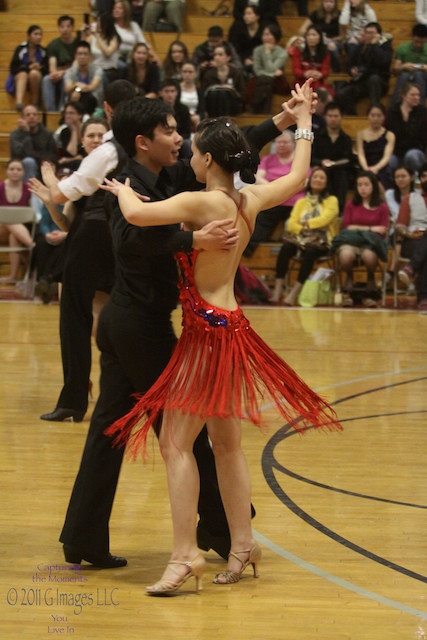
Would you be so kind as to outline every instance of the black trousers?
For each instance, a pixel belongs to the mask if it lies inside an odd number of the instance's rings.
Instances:
[[[388,92],[388,81],[383,78],[380,75],[374,74],[367,78],[352,82],[338,92],[335,98],[341,108],[343,113],[347,115],[356,115],[356,106],[357,102],[364,98],[369,96],[370,104],[378,104],[383,96]]]
[[[262,211],[258,214],[255,225],[254,231],[248,244],[243,254],[248,257],[252,255],[256,249],[259,243],[269,241],[271,236],[280,220],[286,221],[289,217],[293,206],[287,206],[279,205],[270,209]]]
[[[63,286],[60,305],[60,336],[64,383],[56,406],[86,413],[88,403],[88,392],[91,364],[91,336],[93,320],[92,305],[96,290],[110,292],[114,275],[114,261],[110,231],[106,222],[94,220],[82,221],[79,225],[68,246],[65,261],[62,279]]]
[[[97,340],[101,355],[100,395],[93,413],[80,467],[72,493],[60,541],[87,552],[106,553],[109,549],[109,521],[125,448],[117,449],[112,447],[112,439],[103,434],[106,428],[129,411],[134,403],[131,394],[148,390],[159,376],[167,364],[176,341],[169,315],[149,314],[139,307],[130,305],[113,292],[112,299],[105,306],[100,315]],[[218,488],[213,454],[208,442],[206,429],[204,429],[195,443],[194,450],[200,473],[200,485],[199,514],[204,526],[214,533],[228,533],[228,527]]]
[[[327,253],[328,249],[322,249],[315,247],[307,247],[306,249],[301,251],[301,262],[297,280],[300,284],[304,284],[311,272],[315,262],[319,257]],[[281,246],[276,265],[276,278],[284,278],[288,270],[290,261],[298,252],[298,247],[292,243],[286,242]]]

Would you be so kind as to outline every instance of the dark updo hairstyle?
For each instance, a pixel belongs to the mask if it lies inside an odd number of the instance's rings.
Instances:
[[[259,155],[257,150],[253,149],[242,132],[233,121],[226,117],[221,117],[203,120],[197,127],[194,142],[201,154],[210,153],[214,161],[225,171],[231,174],[239,171],[242,181],[251,184],[255,182],[255,175],[259,162]]]

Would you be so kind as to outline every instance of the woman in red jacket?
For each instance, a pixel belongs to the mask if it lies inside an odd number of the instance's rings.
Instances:
[[[325,88],[334,96],[334,88],[325,82],[330,72],[330,56],[327,47],[323,41],[323,36],[319,27],[315,25],[311,25],[307,30],[305,35],[306,45],[302,50],[297,47],[291,49],[289,52],[291,56],[293,73],[295,78],[295,83],[304,83],[306,79],[310,78],[314,79],[312,85],[315,90],[321,87]]]

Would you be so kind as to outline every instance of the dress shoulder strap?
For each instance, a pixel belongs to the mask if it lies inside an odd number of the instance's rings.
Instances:
[[[246,224],[248,229],[251,236],[253,232],[253,229],[246,214],[245,213],[242,208],[243,198],[243,194],[239,193],[239,203],[237,203],[231,195],[227,191],[222,189],[218,189],[228,196],[235,203],[238,210],[237,211],[236,217],[233,224],[236,224],[240,216],[242,217]]]

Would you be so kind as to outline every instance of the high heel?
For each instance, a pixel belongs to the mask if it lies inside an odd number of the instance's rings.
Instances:
[[[213,581],[216,584],[230,584],[238,582],[247,566],[251,563],[255,579],[259,577],[258,568],[258,564],[261,557],[261,549],[256,542],[251,548],[234,552],[231,550],[229,556],[235,557],[242,565],[239,573],[231,570],[228,570],[218,573],[215,577]],[[237,554],[247,554],[248,552],[249,556],[245,563]],[[221,576],[223,580],[218,580]]]
[[[170,561],[167,565],[184,565],[190,570],[180,581],[176,582],[169,580],[161,580],[151,586],[145,588],[148,595],[159,596],[168,595],[178,590],[190,577],[194,576],[196,580],[196,591],[200,591],[202,588],[202,576],[205,570],[206,561],[199,553],[190,561]],[[178,571],[171,570],[179,577]]]

